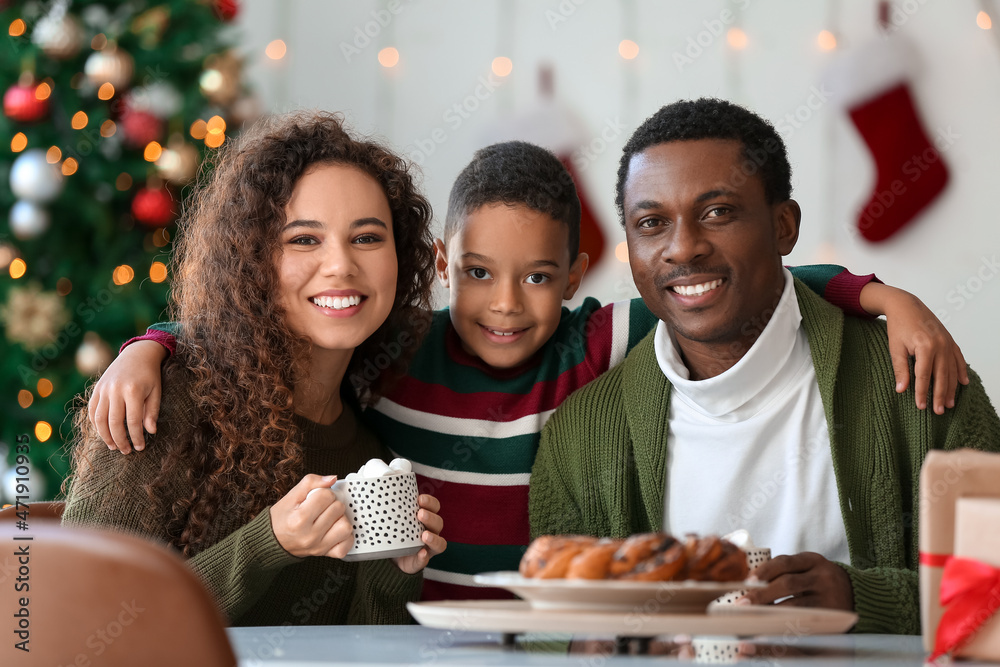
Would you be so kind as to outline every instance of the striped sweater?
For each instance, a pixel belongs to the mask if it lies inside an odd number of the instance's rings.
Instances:
[[[590,297],[574,310],[563,308],[560,324],[550,340],[529,361],[514,369],[493,369],[463,350],[446,309],[435,312],[431,327],[411,362],[406,376],[362,416],[393,454],[411,460],[422,493],[430,493],[439,499],[448,549],[433,558],[424,573],[423,600],[512,597],[499,589],[476,587],[472,580],[475,573],[516,569],[529,540],[528,513],[528,483],[542,427],[563,399],[623,360],[627,352],[655,327],[657,320],[639,298],[603,306]],[[875,277],[855,276],[836,264],[789,268],[814,291],[850,314],[865,315],[859,304],[860,289]],[[142,337],[173,347],[172,324],[156,324]]]

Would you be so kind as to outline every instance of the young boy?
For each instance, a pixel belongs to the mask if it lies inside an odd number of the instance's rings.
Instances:
[[[424,599],[510,597],[503,590],[473,587],[474,573],[516,569],[528,541],[528,481],[543,424],[568,395],[622,360],[629,349],[653,329],[657,321],[639,299],[602,306],[592,297],[572,312],[561,305],[578,291],[589,257],[578,252],[580,204],[572,179],[557,158],[544,149],[522,142],[506,142],[481,149],[457,178],[450,195],[443,240],[435,241],[437,274],[449,293],[449,307],[437,312],[403,379],[365,412],[369,425],[395,454],[411,460],[423,491],[440,499],[449,549],[434,558],[425,572]],[[129,451],[123,423],[127,412],[135,448],[141,449],[141,424],[154,431],[162,347],[147,341],[173,345],[168,325],[154,325],[141,345],[130,346],[97,385],[98,409],[92,417],[110,444]],[[896,375],[904,389],[908,379],[907,357],[931,312],[907,294],[831,265],[791,269],[815,291],[853,315],[888,314],[895,347],[904,371]],[[917,351],[918,372],[936,360],[936,383],[952,394],[965,363],[947,333],[930,348]],[[372,377],[352,377],[355,390],[362,392]],[[926,377],[916,401],[926,400]]]

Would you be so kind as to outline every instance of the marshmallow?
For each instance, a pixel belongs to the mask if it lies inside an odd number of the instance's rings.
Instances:
[[[387,464],[380,459],[370,459],[359,471],[359,474],[365,478],[377,478],[389,474],[390,470]]]
[[[388,467],[393,471],[399,473],[410,473],[412,469],[411,463],[407,459],[399,458],[395,458],[389,463]]]
[[[740,529],[723,536],[724,539],[730,542],[744,551],[748,551],[756,548],[752,541],[748,531],[744,529]]]

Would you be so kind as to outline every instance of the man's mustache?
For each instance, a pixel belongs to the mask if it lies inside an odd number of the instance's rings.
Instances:
[[[728,279],[731,273],[729,267],[712,267],[689,265],[680,265],[672,269],[668,274],[656,276],[653,282],[656,288],[662,290],[667,289],[669,284],[680,279],[699,274],[710,274],[716,276],[721,276]]]

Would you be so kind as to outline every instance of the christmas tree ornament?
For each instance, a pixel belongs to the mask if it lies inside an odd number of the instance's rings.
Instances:
[[[831,68],[827,76],[827,82],[837,101],[845,109],[871,153],[876,171],[876,181],[871,194],[858,215],[857,225],[860,235],[872,243],[889,239],[920,215],[943,191],[949,181],[949,173],[937,147],[929,137],[920,118],[909,83],[916,73],[916,50],[896,34],[884,40],[874,41],[840,58]]]
[[[200,162],[199,151],[191,144],[185,141],[181,135],[174,135],[169,141],[167,146],[162,152],[160,157],[155,163],[159,173],[165,180],[174,185],[184,185],[195,178]]]
[[[54,292],[44,292],[38,284],[33,283],[23,287],[13,287],[9,289],[7,303],[0,307],[0,321],[4,321],[4,330],[8,341],[22,345],[27,351],[33,351],[55,341],[57,331],[69,321],[69,315],[65,309],[63,297]]]
[[[162,4],[152,8],[135,17],[131,25],[131,31],[139,37],[142,48],[149,50],[158,47],[169,24],[170,10]]]
[[[33,82],[27,85],[19,83],[8,88],[3,97],[3,112],[6,117],[18,122],[29,123],[44,119],[49,113],[49,98],[39,99],[36,94],[37,85]]]
[[[119,120],[118,125],[124,136],[125,143],[132,148],[142,148],[152,141],[159,141],[162,136],[164,129],[163,122],[149,111],[138,111],[127,107]]]
[[[237,0],[213,0],[213,6],[220,19],[224,21],[232,21],[237,15],[239,11],[239,4]]]
[[[16,158],[10,171],[10,188],[17,198],[38,203],[48,203],[55,199],[62,191],[64,184],[64,178],[57,164],[50,164],[46,158],[46,152],[41,149],[30,149],[23,152]]]
[[[89,81],[95,86],[99,86],[106,82],[111,84],[117,90],[122,90],[130,83],[134,70],[134,61],[131,55],[119,48],[113,42],[109,42],[105,48],[90,55],[85,62],[84,71]]]
[[[148,227],[164,227],[170,224],[176,215],[176,211],[173,198],[170,192],[165,187],[143,187],[136,194],[133,200],[131,210],[135,220]]]
[[[55,60],[67,60],[77,55],[82,47],[84,36],[83,28],[78,19],[71,15],[67,15],[68,2],[58,2],[53,4],[51,11],[44,17],[38,21],[32,34],[32,41],[40,47],[46,55]]]
[[[225,53],[211,56],[205,60],[205,68],[199,80],[200,88],[207,99],[214,104],[225,107],[229,105],[236,100],[240,93],[240,74],[242,67],[242,61],[230,50]]]
[[[50,225],[50,215],[44,207],[32,201],[19,200],[11,207],[9,217],[9,224],[11,231],[18,240],[31,240],[37,238],[47,231]]]
[[[76,351],[75,358],[75,365],[80,374],[86,376],[94,376],[106,370],[113,360],[113,353],[109,345],[96,332],[90,331],[85,333],[83,341]]]
[[[0,484],[5,502],[15,505],[19,496],[22,503],[40,502],[48,499],[46,482],[44,477],[36,472],[30,475],[30,484],[25,485],[18,481],[18,477],[24,478],[24,474],[19,473],[16,466],[7,468],[0,478]],[[23,486],[27,486],[27,493],[19,492],[24,490]],[[18,484],[22,484],[20,490]]]
[[[140,111],[149,113],[160,119],[165,120],[172,118],[182,110],[183,98],[175,87],[165,82],[157,82],[148,85],[133,89],[126,95],[125,100],[126,105],[129,110]]]

